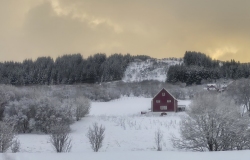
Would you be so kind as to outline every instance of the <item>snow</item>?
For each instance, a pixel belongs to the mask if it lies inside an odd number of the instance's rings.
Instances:
[[[151,108],[151,102],[152,98],[134,97],[122,97],[124,98],[120,99],[113,100],[107,103],[108,102],[93,102],[91,108],[90,115],[109,115],[117,116],[128,115],[137,114],[141,112],[143,110],[149,110],[147,109]]]
[[[125,82],[139,82],[147,80],[156,80],[161,82],[165,82],[167,78],[167,73],[169,66],[178,64],[182,63],[182,60],[175,59],[177,60],[171,59],[149,59],[145,61],[139,61],[130,63],[128,67],[127,67],[122,80]]]
[[[189,106],[191,102],[190,100],[178,100],[178,105],[185,105],[186,107],[190,107]]]
[[[21,149],[19,153],[9,153],[0,154],[0,160],[65,160],[72,159],[76,160],[80,159],[95,160],[117,160],[133,159],[140,160],[164,159],[173,160],[179,159],[192,160],[200,160],[201,158],[204,160],[224,160],[234,160],[238,159],[243,160],[249,160],[250,151],[238,151],[216,152],[208,152],[202,153],[198,152],[182,151],[173,148],[169,140],[172,134],[178,136],[178,126],[180,120],[185,114],[184,112],[176,113],[172,113],[162,117],[151,115],[140,115],[140,110],[149,110],[151,103],[151,98],[135,97],[124,97],[119,99],[108,102],[92,102],[91,110],[89,115],[81,120],[71,125],[72,132],[71,130],[70,136],[72,139],[72,149],[70,153],[55,153],[49,141],[49,136],[44,134],[22,134],[17,137],[21,143]],[[96,122],[105,126],[105,137],[103,146],[98,153],[94,153],[91,148],[86,137],[86,134],[89,126]],[[157,129],[162,130],[164,136],[162,152],[157,152],[154,141],[154,134]],[[187,100],[185,101],[177,101],[181,104],[189,106],[190,102],[191,101]]]
[[[249,160],[250,151],[243,151],[221,152],[167,152],[163,152],[151,151],[149,152],[137,151],[135,152],[109,152],[87,153],[59,153],[61,154],[51,153],[47,154],[41,153],[37,154],[33,153],[28,153],[8,154],[4,154],[0,155],[0,160],[80,160],[84,159],[89,160],[155,160],[153,159],[162,160],[217,160]]]

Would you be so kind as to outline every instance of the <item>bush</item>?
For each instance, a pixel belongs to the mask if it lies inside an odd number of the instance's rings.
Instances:
[[[75,112],[76,120],[78,121],[83,117],[89,113],[90,107],[90,102],[91,104],[90,100],[84,97],[80,97],[82,98],[77,98],[75,101]]]
[[[73,121],[73,119],[70,106],[64,104],[64,106],[61,102],[54,98],[44,98],[39,101],[36,109],[35,122],[35,126],[37,131],[41,131],[45,133],[49,133],[53,126],[60,122],[61,123],[67,125],[71,124]]]
[[[0,122],[0,151],[1,153],[6,152],[9,148],[10,147],[11,147],[14,137],[14,132],[13,127],[3,122]]]
[[[18,139],[14,139],[16,140],[13,140],[11,147],[12,154],[13,153],[15,153],[20,151],[20,141]]]
[[[32,99],[23,98],[18,101],[12,101],[6,106],[4,114],[5,114],[4,119],[6,121],[10,123],[14,126],[15,131],[19,133],[25,133],[30,132],[34,129],[31,123],[30,122],[34,119],[36,112],[36,107],[35,109],[36,103],[36,101]]]
[[[50,142],[53,146],[56,152],[60,153],[61,152],[70,152],[71,148],[72,148],[71,141],[70,136],[69,138],[70,129],[68,125],[61,124],[57,124],[51,128],[50,141]]]
[[[155,132],[155,142],[157,149],[157,151],[162,151],[162,147],[163,135],[162,131],[159,129]]]
[[[106,128],[101,125],[99,127],[97,123],[94,123],[91,128],[90,126],[88,132],[86,136],[87,136],[91,145],[91,149],[92,148],[94,152],[98,152],[99,150],[102,146],[102,145],[105,135],[104,136],[105,129]]]

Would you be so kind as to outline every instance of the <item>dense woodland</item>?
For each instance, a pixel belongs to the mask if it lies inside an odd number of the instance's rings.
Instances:
[[[129,63],[135,59],[139,59],[144,60],[150,58],[149,56],[140,55],[138,56],[132,56],[129,54],[124,55],[120,54],[114,54],[108,57],[104,54],[99,53],[85,59],[79,54],[66,55],[59,57],[54,61],[51,57],[41,57],[35,60],[25,60],[21,63],[15,62],[8,62],[0,63],[0,84],[25,85],[31,85],[38,84],[42,85],[47,84],[68,84],[87,83],[91,83],[112,81],[121,80],[123,76],[125,70]]]
[[[182,82],[182,83],[186,83],[188,85],[197,84],[201,84],[203,80],[208,81],[208,82],[215,81],[221,78],[228,79],[233,79],[248,78],[250,74],[250,64],[248,63],[243,63],[237,62],[234,60],[224,62],[216,60],[212,60],[209,56],[199,52],[195,52],[187,51],[186,52],[184,56],[184,63],[180,65],[170,66],[169,70],[168,71],[168,77],[167,81],[171,83]]]
[[[23,85],[48,85],[68,84],[97,83],[121,80],[128,65],[136,59],[147,60],[150,56],[141,55],[133,56],[129,54],[124,55],[120,54],[115,54],[108,56],[105,54],[99,53],[84,59],[81,54],[76,54],[66,55],[59,57],[54,60],[50,57],[38,57],[35,61],[26,59],[22,63],[11,61],[0,63],[0,84]],[[174,83],[178,82],[187,83],[185,85],[200,84],[204,81],[210,82],[215,81],[221,78],[228,79],[233,79],[248,78],[250,74],[250,64],[237,62],[233,60],[224,62],[216,60],[212,60],[209,56],[199,52],[186,51],[183,60],[185,62],[179,65],[170,66],[167,75],[167,82]]]

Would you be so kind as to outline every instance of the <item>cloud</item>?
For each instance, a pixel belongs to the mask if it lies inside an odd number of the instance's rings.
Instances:
[[[56,57],[63,54],[70,53],[81,53],[86,57],[92,54],[99,52],[110,54],[117,53],[145,54],[156,58],[173,57],[182,57],[186,50],[198,51],[209,54],[212,57],[227,60],[231,58],[239,59],[243,62],[250,61],[250,57],[247,56],[250,50],[248,46],[250,42],[250,1],[246,0],[234,1],[236,0],[219,0],[215,1],[205,0],[183,0],[179,1],[165,0],[158,0],[154,1],[148,0],[108,0],[104,1],[96,0],[28,0],[20,2],[14,0],[0,1],[0,19],[1,23],[0,30],[0,61],[7,60],[22,60],[26,58],[35,58],[39,56],[49,56]]]

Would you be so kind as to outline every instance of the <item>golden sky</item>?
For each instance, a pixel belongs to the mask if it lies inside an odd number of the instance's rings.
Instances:
[[[50,56],[54,58],[63,54],[80,53],[86,58],[90,55],[97,53],[105,53],[108,55],[115,53],[129,53],[133,55],[142,54],[157,58],[178,57],[183,57],[185,51],[197,51],[205,53],[216,59],[225,60],[235,59],[244,62],[250,62],[250,0],[0,0],[0,61],[21,61],[25,59],[35,59],[42,56]]]

